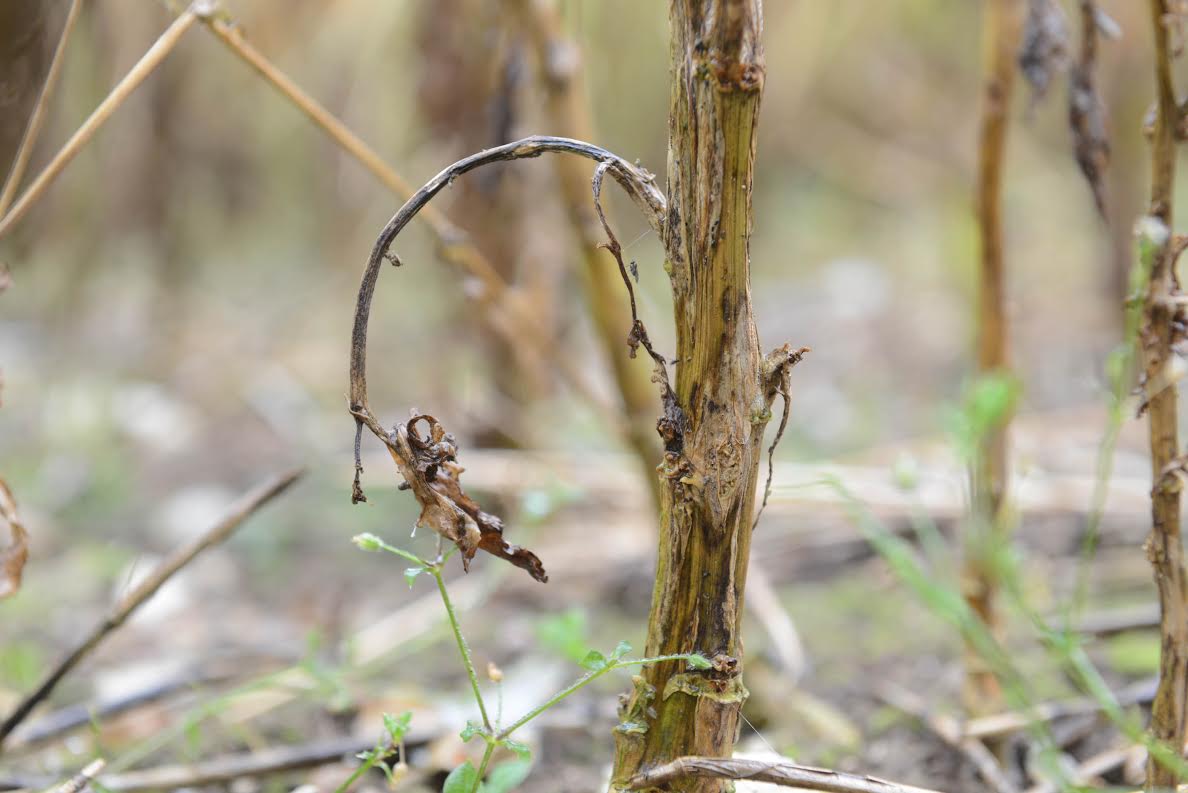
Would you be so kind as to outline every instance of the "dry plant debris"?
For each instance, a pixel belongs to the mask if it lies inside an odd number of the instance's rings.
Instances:
[[[4,480],[0,479],[0,523],[6,525],[10,534],[9,544],[0,550],[0,599],[6,598],[16,593],[20,588],[23,571],[28,558],[28,533],[18,515],[14,497]]]

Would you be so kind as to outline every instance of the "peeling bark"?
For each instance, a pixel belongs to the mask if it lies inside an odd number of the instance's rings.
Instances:
[[[659,424],[666,449],[659,470],[662,506],[658,562],[645,654],[699,652],[714,660],[710,671],[686,671],[680,662],[664,662],[644,669],[622,706],[622,722],[616,729],[616,758],[612,788],[623,788],[636,774],[684,755],[730,757],[737,737],[740,711],[748,693],[742,681],[742,647],[739,634],[762,442],[776,388],[764,381],[764,362],[753,318],[749,281],[749,247],[756,127],[764,78],[761,4],[756,0],[671,0],[671,56],[667,217],[663,239],[672,284],[677,335],[675,406]],[[685,779],[670,783],[670,790],[709,793],[726,789],[722,779]]]

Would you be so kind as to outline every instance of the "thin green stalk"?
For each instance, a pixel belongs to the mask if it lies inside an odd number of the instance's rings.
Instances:
[[[641,659],[628,659],[611,662],[601,668],[590,672],[580,678],[570,685],[530,711],[515,722],[502,730],[495,737],[496,741],[504,740],[515,731],[595,680],[613,670],[636,665],[642,665],[674,660],[689,660],[691,654],[672,654]]]
[[[488,740],[485,751],[477,771],[474,785],[469,793],[477,793],[481,786],[483,778],[496,745],[494,741]]]
[[[449,621],[460,653],[462,657],[483,722],[485,729],[489,733],[493,730],[481,693],[478,679],[469,648],[463,635],[451,600],[440,569],[437,565],[427,565],[427,569],[433,576],[446,609]]]
[[[1088,597],[1089,577],[1089,564],[1095,554],[1110,481],[1112,474],[1117,441],[1128,413],[1128,397],[1136,378],[1139,335],[1142,320],[1143,296],[1146,292],[1157,248],[1150,237],[1151,232],[1141,225],[1136,231],[1139,241],[1137,263],[1131,268],[1122,344],[1112,355],[1106,370],[1111,380],[1110,402],[1107,427],[1098,452],[1093,493],[1073,593],[1066,616],[1066,630],[1071,630],[1078,616],[1082,613]]]
[[[334,793],[346,793],[355,782],[374,767],[381,757],[381,746],[377,745],[375,751],[367,753],[363,763],[361,763],[349,777],[335,789]]]

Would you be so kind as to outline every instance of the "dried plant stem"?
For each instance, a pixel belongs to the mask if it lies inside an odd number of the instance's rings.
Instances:
[[[652,175],[606,150],[585,142],[556,137],[534,136],[480,152],[457,162],[442,171],[411,196],[386,225],[375,243],[362,279],[356,308],[351,349],[351,378],[350,401],[352,413],[378,437],[387,442],[388,434],[369,413],[366,385],[366,357],[367,331],[372,300],[378,276],[390,248],[397,236],[411,220],[426,208],[433,197],[459,177],[474,169],[496,162],[538,157],[546,153],[569,153],[610,165],[609,172],[635,201],[656,229],[662,224],[664,199],[652,183]]]
[[[226,515],[217,523],[190,543],[177,549],[159,564],[145,579],[119,599],[106,618],[97,625],[53,668],[32,693],[26,696],[0,726],[0,749],[4,741],[35,707],[50,694],[65,675],[69,672],[108,636],[122,625],[132,613],[151,597],[175,574],[181,570],[203,551],[226,540],[236,528],[259,509],[288,488],[301,474],[301,470],[294,470],[274,477],[243,496],[228,508]]]
[[[125,792],[155,790],[171,790],[220,785],[241,778],[260,777],[311,768],[336,762],[374,747],[371,743],[357,738],[336,738],[317,743],[291,747],[275,747],[213,757],[192,763],[163,766],[100,776],[97,781],[108,790]]]
[[[796,764],[789,761],[776,761],[698,757],[683,757],[637,775],[629,784],[630,788],[655,788],[682,778],[694,777],[762,782],[804,790],[821,791],[828,793],[938,793],[933,790],[895,783],[873,777],[851,774]]]
[[[80,793],[89,788],[92,782],[106,766],[106,761],[102,758],[96,758],[73,777],[55,788],[53,793]]]
[[[82,4],[82,0],[72,0],[44,84],[28,121],[18,149],[0,194],[0,218],[3,218],[11,205],[24,175],[46,117],[49,99],[52,95],[60,75],[67,43],[77,20]]]
[[[184,35],[198,18],[194,11],[188,9],[177,17],[126,75],[112,90],[39,174],[0,220],[0,239],[5,237],[102,126],[173,50]]]
[[[762,4],[756,0],[674,0],[670,4],[670,80],[667,217],[662,236],[672,288],[677,345],[675,379],[659,428],[666,447],[660,467],[661,507],[657,570],[648,624],[646,656],[696,651],[714,660],[711,670],[689,672],[672,661],[645,667],[620,711],[611,790],[625,789],[639,773],[684,756],[730,757],[738,734],[741,708],[748,694],[742,680],[741,622],[763,438],[774,394],[767,364],[760,347],[751,303],[749,247],[757,123],[765,75],[762,41]],[[719,779],[680,778],[668,786],[679,793],[719,793],[727,786]],[[666,381],[663,367],[657,367],[657,380]]]
[[[1152,491],[1152,529],[1145,546],[1153,570],[1161,609],[1161,648],[1160,681],[1152,707],[1150,727],[1152,736],[1180,753],[1186,738],[1186,700],[1188,696],[1188,608],[1180,520],[1180,492],[1182,485],[1176,470],[1181,465],[1177,417],[1178,387],[1165,373],[1174,356],[1173,345],[1182,336],[1183,308],[1166,300],[1179,294],[1172,235],[1173,197],[1176,157],[1176,129],[1180,114],[1174,89],[1168,25],[1173,13],[1168,0],[1150,0],[1150,11],[1153,24],[1157,107],[1152,138],[1152,179],[1148,214],[1162,223],[1165,232],[1155,250],[1144,305],[1144,320],[1140,334],[1145,378],[1154,487]],[[1174,771],[1151,759],[1147,767],[1147,788],[1174,786],[1178,780]]]
[[[621,353],[633,321],[622,300],[616,262],[603,245],[604,240],[596,214],[590,202],[590,167],[574,158],[560,158],[554,161],[567,214],[582,253],[585,292],[595,330],[612,369],[627,419],[624,425],[629,445],[640,460],[658,509],[659,483],[653,472],[661,450],[655,431],[656,402],[650,367]],[[596,140],[584,83],[582,54],[576,44],[566,36],[556,2],[549,0],[508,0],[535,52],[540,82],[545,92],[547,117],[556,135],[583,140]]]
[[[981,376],[1005,375],[1009,367],[1002,209],[1001,194],[1010,101],[1015,77],[1015,62],[1022,31],[1023,6],[1020,0],[987,0],[985,7],[984,45],[985,79],[982,102],[976,197],[976,208],[980,237],[979,291],[977,317],[977,371]],[[993,633],[1000,630],[996,602],[998,586],[994,579],[992,553],[1000,532],[1005,532],[1003,508],[1008,480],[1007,434],[1009,418],[1005,416],[981,437],[971,468],[971,500],[973,524],[967,541],[963,586],[968,604]],[[968,711],[977,714],[996,711],[1002,708],[1002,691],[993,673],[972,648],[966,648],[966,678],[963,696]]]
[[[586,402],[614,429],[620,429],[621,419],[617,411],[608,406],[596,393],[585,371],[572,359],[555,351],[555,346],[547,343],[548,331],[517,296],[492,264],[439,209],[424,205],[418,213],[439,241],[438,252],[443,259],[479,280],[483,286],[481,300],[507,313],[507,320],[491,319],[491,328],[513,346],[534,345],[548,353],[558,372],[573,391]],[[239,29],[212,15],[203,19],[208,29],[236,55],[244,61],[396,195],[407,202],[417,192],[375,151],[250,44]]]

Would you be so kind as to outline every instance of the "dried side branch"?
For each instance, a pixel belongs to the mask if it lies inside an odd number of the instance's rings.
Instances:
[[[28,533],[19,517],[14,497],[4,480],[0,479],[0,526],[6,525],[10,536],[8,545],[0,549],[0,600],[16,593],[20,588],[23,571],[28,558]]]
[[[6,236],[102,126],[174,49],[183,36],[199,18],[193,9],[188,9],[177,17],[150,48],[104,99],[45,167],[0,220],[0,239]]]
[[[1069,124],[1073,137],[1075,158],[1091,189],[1097,209],[1103,219],[1107,219],[1107,202],[1105,174],[1110,158],[1110,152],[1104,103],[1096,87],[1096,71],[1101,12],[1095,0],[1080,0],[1081,35],[1079,52],[1070,72],[1069,97]]]
[[[752,528],[757,527],[760,518],[767,505],[771,493],[774,476],[774,454],[785,432],[790,414],[790,378],[791,370],[812,348],[803,347],[793,350],[790,344],[786,343],[769,354],[764,360],[763,379],[765,384],[766,416],[760,417],[765,421],[770,420],[771,406],[778,395],[782,400],[782,414],[776,435],[768,450],[768,472],[761,504],[756,514]]]
[[[302,471],[294,470],[275,477],[246,494],[233,504],[221,520],[189,544],[177,549],[165,559],[139,584],[121,597],[104,620],[94,627],[47,675],[34,691],[25,697],[0,726],[0,747],[17,726],[51,693],[65,676],[109,635],[125,623],[130,615],[157,592],[169,579],[205,550],[226,540],[236,528],[263,506],[282,493],[301,476]]]
[[[507,544],[502,538],[502,524],[497,518],[484,512],[463,492],[457,478],[462,470],[456,460],[456,444],[433,418],[416,414],[403,428],[398,425],[392,433],[384,429],[369,408],[366,386],[366,346],[370,309],[378,276],[385,260],[401,263],[389,250],[399,233],[441,191],[461,175],[490,163],[537,157],[548,152],[571,153],[594,160],[606,168],[643,211],[652,225],[659,230],[663,222],[665,202],[650,173],[595,145],[565,138],[537,136],[489,149],[456,162],[438,174],[411,197],[385,226],[374,246],[359,288],[352,337],[350,375],[350,411],[356,421],[353,503],[366,500],[361,487],[361,436],[364,425],[386,445],[405,481],[422,506],[421,522],[459,546],[465,566],[480,548],[527,570],[538,581],[548,580],[538,558],[529,551]],[[422,418],[430,424],[430,437],[422,440],[413,428]]]
[[[43,85],[27,123],[18,148],[0,194],[0,218],[2,218],[10,207],[24,175],[45,119],[49,102],[57,83],[64,60],[66,45],[77,20],[83,0],[72,0]]]
[[[643,346],[654,364],[652,380],[660,386],[663,409],[663,414],[656,428],[664,442],[666,455],[679,454],[687,426],[687,420],[677,401],[669,380],[666,359],[656,352],[650,341],[646,328],[640,319],[632,280],[623,259],[621,245],[609,226],[601,202],[601,192],[604,176],[613,166],[613,162],[605,161],[596,168],[592,180],[593,201],[599,221],[608,241],[603,246],[615,259],[620,275],[628,293],[632,323],[627,339],[631,358],[636,358],[639,346]]]
[[[683,757],[637,775],[629,783],[630,788],[656,787],[684,777],[697,777],[764,782],[803,790],[822,791],[829,793],[939,793],[934,790],[896,783],[869,776],[858,775],[801,765],[786,761],[775,762],[758,760],[710,758],[706,757]]]
[[[605,237],[589,199],[590,175],[586,164],[574,158],[559,158],[555,161],[560,191],[573,232],[580,247],[585,278],[583,283],[593,327],[611,365],[624,410],[626,440],[640,460],[658,511],[660,492],[654,470],[659,449],[655,431],[655,404],[648,370],[620,353],[622,329],[631,322],[620,298],[619,287],[609,253],[603,246]],[[567,32],[557,0],[504,0],[504,4],[516,16],[536,57],[538,81],[543,92],[548,122],[557,135],[587,140],[597,139],[590,103],[585,89],[584,58],[580,47]]]
[[[366,412],[368,408],[365,373],[367,330],[371,304],[380,270],[395,239],[411,220],[419,214],[439,192],[465,173],[496,162],[538,157],[549,152],[569,153],[597,161],[612,163],[611,174],[641,209],[652,226],[658,230],[662,228],[665,203],[662,193],[654,186],[654,175],[601,148],[585,142],[565,138],[534,136],[489,149],[460,160],[442,171],[416,192],[387,223],[375,243],[362,279],[356,306],[351,351],[351,381],[350,400],[352,412]]]

